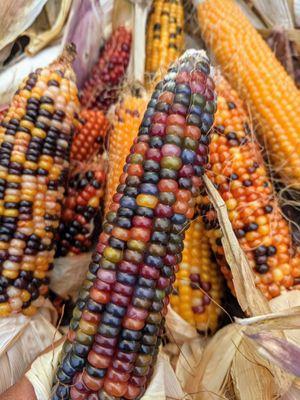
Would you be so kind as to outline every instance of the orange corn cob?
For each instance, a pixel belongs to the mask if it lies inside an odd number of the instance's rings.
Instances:
[[[109,161],[105,200],[105,212],[107,212],[113,196],[119,183],[119,179],[123,171],[123,166],[129,153],[131,145],[137,134],[147,103],[147,99],[130,95],[126,95],[117,107],[114,115],[112,119],[113,128],[110,134],[109,141]]]
[[[292,185],[296,188],[300,189],[300,133],[299,129],[300,123],[300,93],[293,81],[276,58],[268,46],[247,19],[233,0],[207,0],[198,5],[199,24],[205,41],[212,49],[226,76],[249,106],[258,124],[263,140],[267,145],[272,163],[285,182]]]
[[[257,285],[268,299],[278,296],[283,290],[290,289],[300,282],[300,256],[294,256],[294,251],[292,247],[291,231],[287,222],[282,215],[273,191],[272,183],[269,178],[258,146],[251,134],[248,118],[242,103],[237,94],[223,78],[217,82],[218,108],[215,121],[215,127],[210,146],[210,158],[211,170],[207,172],[209,177],[217,186],[219,192],[225,202],[232,225],[241,246],[246,253],[251,266],[255,273]],[[211,242],[229,286],[233,289],[232,276],[226,262],[220,240],[221,234],[216,218],[216,214],[212,209],[207,197],[202,197],[202,212]]]
[[[83,109],[80,114],[80,118],[82,123],[78,128],[75,133],[72,144],[71,151],[71,157],[70,155],[71,162],[75,161],[87,161],[100,151],[103,145],[103,141],[108,131],[109,123],[102,111]]]
[[[223,280],[216,262],[212,260],[212,252],[208,237],[201,216],[191,223],[185,234],[183,256],[182,262],[179,265],[179,269],[176,275],[176,279],[173,292],[170,298],[170,302],[174,310],[184,319],[199,330],[204,331],[208,330],[213,331],[217,328],[218,322],[218,318],[221,312],[220,304],[222,296]]]

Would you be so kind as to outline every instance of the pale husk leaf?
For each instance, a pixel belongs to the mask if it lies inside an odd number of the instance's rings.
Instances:
[[[134,19],[133,52],[133,70],[132,74],[134,79],[142,82],[144,81],[145,63],[145,54],[146,30],[147,18],[148,12],[151,6],[151,2],[146,0],[142,0],[134,3]]]
[[[273,396],[281,394],[278,385],[274,384],[274,378],[271,371],[269,369],[269,363],[263,359],[257,354],[255,346],[244,337],[236,350],[231,369],[231,375],[234,385],[234,389],[237,399],[242,400],[251,400],[256,399],[265,400],[269,400],[273,398],[279,398]]]
[[[36,18],[40,13],[47,0],[1,0],[0,18],[1,22],[0,27],[0,50],[2,50],[5,46],[13,41],[20,35],[33,23]]]
[[[286,0],[250,0],[255,7],[258,12],[269,28],[280,27],[287,29],[293,29],[293,21],[291,13],[289,6],[289,2]]]
[[[300,27],[300,0],[294,0],[294,5],[293,3],[294,9],[294,13],[295,23],[296,27]]]
[[[203,179],[210,199],[217,213],[219,223],[223,233],[222,242],[226,259],[231,269],[233,277],[234,288],[235,288],[237,299],[243,311],[250,316],[255,315],[267,314],[270,312],[270,308],[266,299],[255,285],[254,276],[253,272],[243,251],[242,250],[234,233],[228,215],[225,203],[212,183],[209,178],[205,175]]]
[[[269,303],[273,312],[277,312],[284,311],[288,310],[293,307],[300,307],[300,290],[291,290],[293,291],[288,291],[275,298],[271,299]],[[288,340],[294,342],[300,346],[300,332],[299,328],[294,330],[289,330],[285,331],[285,335]]]
[[[42,67],[49,65],[50,63],[58,57],[61,52],[60,45],[56,45],[58,46],[49,47],[44,50],[40,52],[35,56],[31,57],[26,57],[17,63],[12,66],[8,68],[0,74],[0,99],[1,104],[10,103],[12,98],[20,83],[24,78],[36,69]]]
[[[69,12],[73,0],[62,0],[61,2],[57,2],[53,0],[56,7],[58,7],[57,12],[57,17],[53,25],[48,30],[44,31],[41,25],[37,22],[36,26],[34,25],[27,30],[27,31],[23,33],[31,39],[28,45],[25,50],[26,54],[30,55],[34,55],[55,39],[56,39],[61,32],[63,28]]]
[[[210,199],[217,213],[220,226],[223,234],[222,243],[226,259],[231,269],[233,277],[233,281],[237,299],[243,310],[250,316],[255,316],[270,313],[271,309],[267,301],[260,291],[255,285],[254,274],[243,251],[242,250],[234,233],[228,215],[225,203],[207,176],[204,176],[204,182]],[[291,379],[276,365],[268,364],[268,369],[270,369],[274,378],[273,385],[276,392],[282,394],[287,391],[291,384]],[[251,377],[253,381],[250,386],[256,385],[255,379],[259,379],[259,373],[253,365]],[[232,377],[237,374],[235,382],[237,384],[240,365],[231,373]],[[283,336],[282,332],[278,331],[278,335]],[[261,382],[257,383],[258,386]]]
[[[19,380],[36,357],[55,340],[60,338],[60,335],[52,324],[56,322],[56,313],[49,301],[44,301],[44,307],[40,308],[37,314],[31,318],[21,315],[0,319],[0,394]]]
[[[62,257],[58,258],[54,260],[54,267],[51,273],[50,278],[51,276],[50,286],[51,290],[63,298],[67,298],[71,297],[74,301],[76,299],[79,288],[80,289],[81,285],[85,278],[91,258],[91,252],[87,252],[79,255]]]
[[[64,32],[62,43],[62,50],[67,43],[74,43],[76,46],[77,56],[72,66],[76,74],[78,88],[81,89],[83,84],[87,78],[92,68],[97,62],[99,55],[99,50],[103,42],[103,15],[99,0],[88,0],[84,1],[78,0],[74,0],[72,4],[68,20]]]
[[[243,338],[242,332],[244,327],[234,324],[230,324],[220,330],[213,336],[204,349],[200,365],[197,369],[195,377],[195,382],[199,384],[195,391],[199,394],[199,399],[210,400],[214,400],[223,396],[225,398],[230,379],[230,371],[236,352],[236,350]]]
[[[262,357],[277,365],[282,369],[291,374],[297,377],[300,377],[300,366],[299,362],[300,356],[300,347],[290,342],[285,339],[275,336],[270,332],[260,332],[249,334],[245,332],[246,335],[258,345],[257,350]]]
[[[196,393],[199,389],[199,383],[197,379],[197,372],[200,365],[203,352],[208,340],[209,339],[199,336],[196,338],[191,340],[184,343],[180,349],[175,371],[178,379],[184,391],[191,395]]]
[[[249,318],[235,318],[235,322],[238,324],[261,330],[277,330],[296,329],[300,329],[300,306],[296,307],[293,307],[283,311],[274,312],[266,315],[262,315]]]
[[[174,343],[179,346],[183,344],[187,341],[194,339],[198,337],[197,330],[191,325],[182,318],[168,305],[168,312],[166,316],[166,332],[169,339],[171,343]]]

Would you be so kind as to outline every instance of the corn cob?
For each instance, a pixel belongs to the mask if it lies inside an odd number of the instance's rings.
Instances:
[[[121,174],[122,174],[127,155],[129,154],[131,146],[138,133],[138,129],[140,125],[147,103],[145,98],[126,95],[120,102],[112,118],[112,124],[113,128],[109,137],[109,151],[108,172],[105,199],[105,213],[107,212],[111,203],[114,194],[117,188]]]
[[[212,250],[201,217],[199,217],[192,222],[186,232],[184,243],[184,249],[182,255],[183,259],[176,274],[176,280],[174,284],[174,289],[170,298],[170,302],[174,310],[184,319],[200,331],[204,331],[208,330],[213,331],[217,328],[219,315],[221,310],[219,306],[221,302],[222,292],[222,278],[218,267],[212,257]]]
[[[71,163],[75,161],[86,162],[98,153],[102,152],[103,148],[103,142],[106,135],[108,131],[109,125],[108,121],[104,115],[101,111],[93,110],[85,110],[87,109],[81,111],[80,115],[80,119],[82,123],[76,131],[72,142],[70,159]]]
[[[94,67],[90,76],[84,85],[81,101],[82,105],[89,109],[96,108],[105,112],[107,111],[109,107],[117,101],[121,85],[124,78],[129,63],[131,44],[131,33],[124,27],[120,27],[114,31],[114,32],[101,51],[99,61]]]
[[[285,182],[292,185],[296,188],[300,188],[300,135],[299,131],[300,121],[299,108],[300,110],[300,94],[293,81],[276,58],[268,46],[250,23],[236,4],[231,0],[207,0],[198,6],[199,25],[206,43],[210,46],[229,81],[249,105],[258,124],[264,141],[267,145],[272,163]]]
[[[183,31],[184,27],[184,15],[183,6],[181,0],[154,0],[152,6],[149,16],[146,35],[146,73],[157,73],[159,68],[166,68],[182,54],[184,46],[184,35]]]
[[[16,93],[0,127],[0,261],[1,265],[0,288],[0,316],[6,316],[11,313],[22,312],[28,316],[36,311],[36,299],[47,293],[48,277],[47,271],[52,267],[54,252],[54,238],[59,222],[64,191],[64,183],[69,163],[70,144],[79,106],[75,77],[70,65],[73,58],[71,49],[49,67],[37,70],[26,78]]]
[[[214,83],[209,75],[210,69],[207,59],[199,51],[189,51],[170,69],[164,80],[157,85],[147,108],[136,139],[127,158],[117,191],[113,198],[87,277],[74,310],[67,341],[64,346],[64,356],[56,375],[58,382],[52,400],[65,398],[78,399],[111,399],[115,398],[134,399],[141,396],[151,376],[162,333],[167,304],[176,265],[180,262],[185,226],[194,213],[194,197],[200,193],[201,179],[207,159],[203,154],[208,152],[209,132],[212,125],[215,108]]]
[[[100,202],[104,195],[105,171],[105,162],[100,154],[96,159],[82,167],[79,165],[77,170],[73,171],[73,175],[70,178],[58,232],[58,236],[56,253],[56,257],[62,256],[79,254],[90,250],[92,244],[91,240],[94,229],[94,219],[99,214],[100,206]]]
[[[266,170],[257,144],[251,135],[248,118],[242,103],[237,94],[224,79],[217,80],[218,106],[215,122],[215,128],[210,146],[210,159],[211,169],[207,174],[216,185],[226,205],[232,225],[241,246],[245,252],[252,268],[255,272],[257,285],[268,299],[278,296],[283,290],[290,289],[295,285],[300,283],[300,259],[298,255],[294,257],[292,246],[291,232],[288,224],[282,215],[277,201],[273,193],[273,187]],[[233,289],[232,278],[230,271],[226,263],[220,239],[221,234],[216,217],[207,197],[201,199],[203,216],[213,247],[222,270],[232,290]]]

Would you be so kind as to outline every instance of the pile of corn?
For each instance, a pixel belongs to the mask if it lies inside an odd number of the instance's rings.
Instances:
[[[191,50],[184,53],[184,2],[180,0],[154,0],[147,20],[145,78],[161,78],[152,91],[141,96],[134,85],[127,85],[126,73],[131,55],[132,36],[128,27],[118,26],[101,49],[99,59],[91,72],[78,99],[75,77],[70,65],[73,59],[72,46],[50,66],[31,73],[20,86],[8,110],[0,116],[0,318],[19,313],[32,316],[48,291],[48,272],[53,266],[53,256],[77,255],[95,249],[75,307],[59,365],[56,372],[52,400],[138,399],[143,395],[150,381],[165,330],[165,317],[169,306],[200,333],[214,333],[220,325],[223,299],[231,293],[225,291],[225,281],[234,295],[236,291],[222,245],[222,233],[217,216],[203,184],[203,174],[209,177],[224,202],[233,230],[255,276],[255,282],[268,301],[291,289],[300,289],[300,253],[293,243],[290,225],[283,216],[278,199],[255,136],[256,125],[270,152],[273,170],[296,189],[300,188],[300,137],[298,133],[300,96],[294,84],[262,39],[232,0],[200,0],[198,7],[199,24],[206,44],[211,50],[228,81],[219,73],[214,73],[204,52]],[[95,231],[100,231],[98,243],[94,243]],[[246,105],[255,118],[253,125]]]

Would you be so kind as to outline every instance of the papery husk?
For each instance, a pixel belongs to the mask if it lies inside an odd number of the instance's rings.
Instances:
[[[253,272],[248,262],[246,255],[242,250],[232,228],[228,215],[225,203],[212,183],[207,176],[203,177],[208,194],[208,195],[217,213],[219,223],[223,233],[222,242],[226,259],[231,269],[236,296],[242,309],[246,314],[251,316],[263,314],[267,314],[271,311],[267,301],[260,291],[255,285],[255,280]]]
[[[4,392],[6,389],[18,381],[28,368],[34,359],[46,348],[53,343],[53,341],[62,337],[55,327],[57,316],[56,310],[48,300],[44,300],[36,315],[32,317],[27,317],[21,314],[5,318],[0,319],[0,393]]]
[[[47,0],[1,0],[0,17],[1,22],[0,29],[0,50],[1,50],[10,43],[12,42],[20,35],[33,23],[36,18],[40,13]]]
[[[36,69],[41,67],[47,66],[61,54],[61,50],[60,45],[55,45],[57,46],[49,47],[32,57],[26,57],[21,60],[12,66],[11,66],[4,71],[0,73],[0,99],[1,104],[10,102],[21,81],[28,75]]]
[[[223,233],[222,242],[226,259],[231,269],[237,299],[244,312],[250,316],[255,316],[265,314],[270,314],[271,310],[269,303],[255,285],[254,274],[243,251],[240,247],[237,239],[233,231],[228,215],[225,203],[207,176],[204,176],[204,182],[210,199],[217,213],[219,223]],[[271,389],[275,396],[280,396],[285,393],[290,387],[292,383],[292,378],[277,366],[268,362],[261,358],[255,350],[255,345],[248,340],[245,336],[239,345],[241,346],[232,359],[232,366],[230,366],[230,373],[233,383],[235,393],[238,399],[249,400],[255,398],[259,398],[266,399],[271,397],[252,397],[258,387],[260,391],[260,396],[269,396]],[[275,332],[280,337],[284,337],[283,332],[279,330]],[[223,333],[223,329],[216,334],[226,336],[227,332]],[[219,344],[216,348],[223,349]],[[270,380],[272,376],[271,384],[272,388],[270,388]],[[248,386],[247,390],[244,386]]]
[[[77,56],[72,65],[77,77],[77,87],[81,89],[89,74],[92,68],[97,62],[99,55],[99,50],[104,41],[103,32],[103,12],[99,0],[74,0],[71,7],[69,17],[66,25],[62,42],[62,49],[68,43],[74,43],[76,46]]]
[[[61,297],[65,299],[71,298],[74,302],[77,298],[78,291],[82,284],[85,279],[88,268],[91,258],[92,253],[88,252],[77,255],[71,256],[61,257],[54,259],[54,267],[51,272],[50,279],[50,289]]]
[[[68,14],[73,0],[47,0],[53,4],[47,6],[52,8],[50,8],[50,18],[48,18],[46,6],[42,14],[38,17],[34,24],[27,30],[23,34],[29,37],[30,41],[25,50],[26,54],[31,56],[34,55],[58,37],[62,30],[67,19]],[[48,29],[45,30],[45,26],[46,20],[48,23]],[[56,13],[56,18],[54,23],[52,19]]]
[[[175,343],[177,346],[181,346],[186,342],[194,339],[198,337],[198,334],[196,329],[182,318],[168,305],[168,312],[166,316],[166,333],[168,338],[171,343]]]

